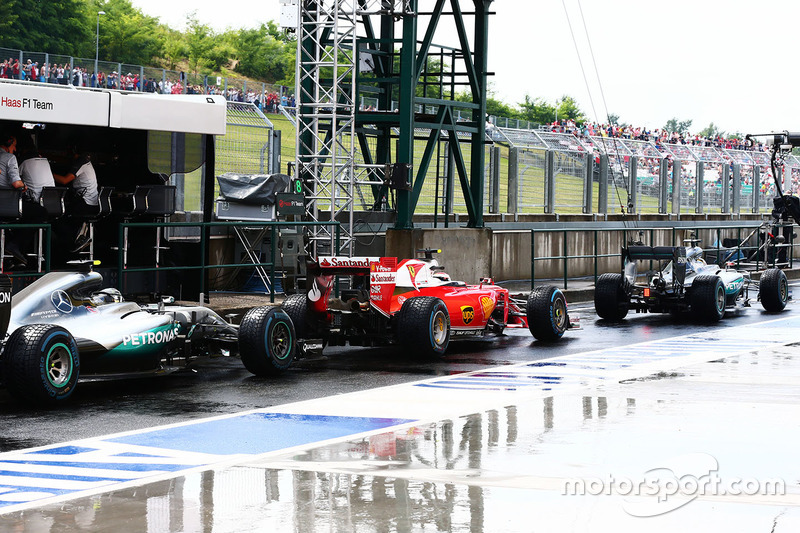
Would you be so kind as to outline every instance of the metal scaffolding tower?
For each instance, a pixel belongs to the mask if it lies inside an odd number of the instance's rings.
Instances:
[[[429,0],[433,10],[420,13],[417,0],[299,0],[297,33],[298,45],[296,72],[297,147],[296,170],[305,187],[307,201],[306,218],[315,221],[337,220],[342,224],[339,242],[331,228],[316,226],[310,238],[315,256],[324,253],[352,255],[354,243],[354,209],[359,202],[365,210],[382,210],[393,206],[397,216],[395,228],[412,228],[412,217],[432,158],[444,144],[450,151],[467,206],[470,227],[483,227],[483,205],[487,31],[490,0],[472,0],[474,11],[462,12],[459,0]],[[433,43],[437,28],[444,17],[451,17],[458,44],[454,47],[444,47]],[[473,41],[477,51],[472,54],[465,17],[474,16]],[[419,141],[421,158],[415,169],[415,141]],[[418,40],[419,25],[427,23],[423,39]],[[466,142],[471,149],[468,158],[460,146]],[[456,91],[463,91],[471,97],[467,101]],[[366,98],[375,105],[362,105]]]

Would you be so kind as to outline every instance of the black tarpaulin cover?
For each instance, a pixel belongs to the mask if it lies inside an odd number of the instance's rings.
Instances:
[[[254,205],[274,205],[277,193],[284,192],[288,187],[290,180],[289,176],[285,174],[251,174],[253,175],[230,173],[225,173],[217,177],[222,196],[227,200]]]

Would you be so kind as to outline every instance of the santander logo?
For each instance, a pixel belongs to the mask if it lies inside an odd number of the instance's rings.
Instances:
[[[368,257],[344,257],[332,256],[330,257],[321,257],[319,260],[319,264],[321,268],[361,268],[368,269],[370,268],[370,264],[378,260],[378,258]]]

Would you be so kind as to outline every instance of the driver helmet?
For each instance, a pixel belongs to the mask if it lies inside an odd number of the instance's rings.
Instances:
[[[703,255],[703,249],[698,246],[694,246],[686,249],[686,256],[688,260],[702,259]]]
[[[440,280],[447,282],[451,281],[451,279],[449,275],[444,272],[437,272],[432,274],[433,277]]]
[[[92,303],[95,305],[102,305],[112,303],[118,303],[123,301],[122,295],[118,289],[114,288],[106,288],[102,290],[97,292],[92,295]]]

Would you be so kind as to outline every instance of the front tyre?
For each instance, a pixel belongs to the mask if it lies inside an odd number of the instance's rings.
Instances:
[[[256,376],[276,376],[283,372],[291,365],[296,353],[295,330],[290,317],[284,310],[278,307],[265,306],[250,309],[243,317],[239,330],[239,353],[245,368]]]
[[[35,324],[21,327],[14,331],[7,341],[2,358],[3,372],[7,388],[13,398],[20,402],[45,406],[57,405],[66,400],[73,394],[79,377],[80,363],[77,345],[72,335],[63,327],[44,324]]]
[[[696,277],[692,283],[690,298],[692,313],[700,320],[706,322],[718,322],[724,315],[726,299],[724,285],[720,277],[713,275],[702,275]]]
[[[552,341],[561,338],[569,325],[566,300],[562,291],[556,287],[548,286],[541,286],[533,289],[528,298],[526,308],[528,327],[531,333],[536,339],[544,341]]]
[[[428,296],[410,298],[405,301],[397,315],[397,335],[401,344],[410,350],[427,357],[439,357],[443,356],[449,344],[450,336],[450,317],[446,306],[441,299]]]
[[[784,272],[779,269],[773,268],[765,271],[760,278],[759,287],[759,298],[765,310],[769,312],[778,312],[783,310],[787,304],[789,291],[787,278]]]

